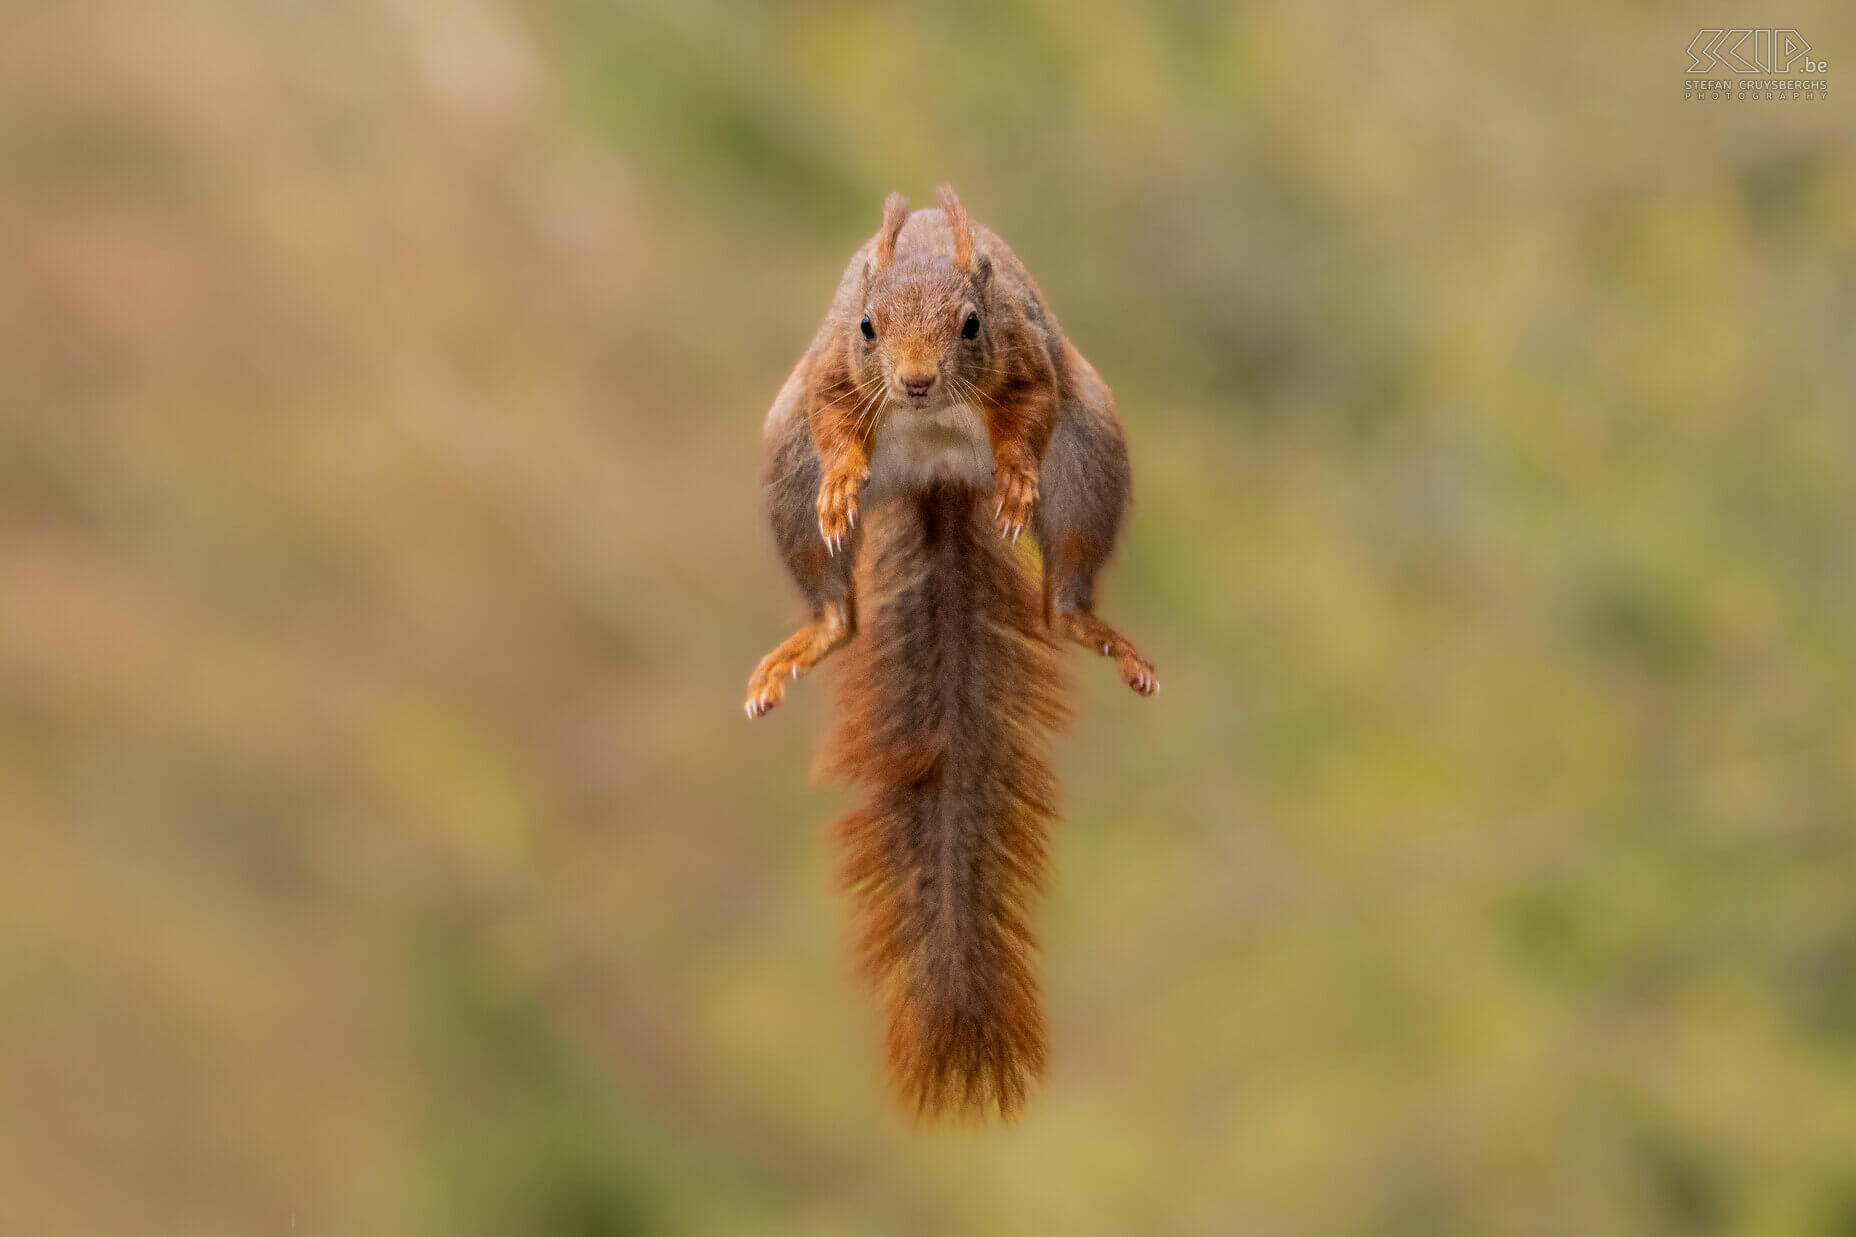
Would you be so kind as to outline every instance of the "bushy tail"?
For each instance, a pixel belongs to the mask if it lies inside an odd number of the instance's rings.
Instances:
[[[838,721],[826,769],[869,787],[870,801],[840,820],[841,878],[858,905],[860,965],[888,1008],[888,1066],[902,1097],[922,1115],[1016,1115],[1045,1067],[1046,1048],[1027,903],[1041,890],[1056,785],[1043,758],[1047,733],[1063,720],[1059,666],[1033,589],[1010,547],[985,520],[984,495],[967,488],[939,487],[875,512],[866,540],[858,635],[845,651]]]

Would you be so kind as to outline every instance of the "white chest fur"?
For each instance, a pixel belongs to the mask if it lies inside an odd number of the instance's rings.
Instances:
[[[994,461],[984,419],[971,404],[957,403],[930,410],[899,409],[892,412],[877,432],[870,460],[870,478],[859,500],[873,505],[915,491],[937,481],[960,481],[988,490],[993,484]]]

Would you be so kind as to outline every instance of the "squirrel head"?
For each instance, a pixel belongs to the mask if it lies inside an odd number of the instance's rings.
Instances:
[[[991,366],[996,336],[989,321],[992,265],[989,257],[976,252],[971,223],[951,187],[940,187],[941,210],[911,216],[906,198],[894,193],[886,200],[882,225],[865,271],[862,316],[851,325],[850,354],[854,381],[861,389],[881,391],[886,408],[927,409],[978,398],[978,389]],[[905,239],[903,230],[913,217],[919,221]]]

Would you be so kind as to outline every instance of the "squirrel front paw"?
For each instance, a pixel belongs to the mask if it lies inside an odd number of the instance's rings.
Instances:
[[[857,496],[869,474],[867,468],[860,467],[853,469],[839,469],[828,474],[821,485],[817,500],[820,535],[830,553],[834,554],[842,548],[845,539],[856,524],[858,511]]]
[[[1038,497],[1038,477],[1035,469],[1000,465],[995,474],[995,490],[997,497],[995,512],[995,523],[1001,534],[1015,541],[1029,518],[1032,507]]]

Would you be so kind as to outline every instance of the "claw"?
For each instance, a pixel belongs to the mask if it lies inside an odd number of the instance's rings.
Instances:
[[[799,668],[796,663],[792,668],[792,673],[791,677],[796,680],[799,673]]]

